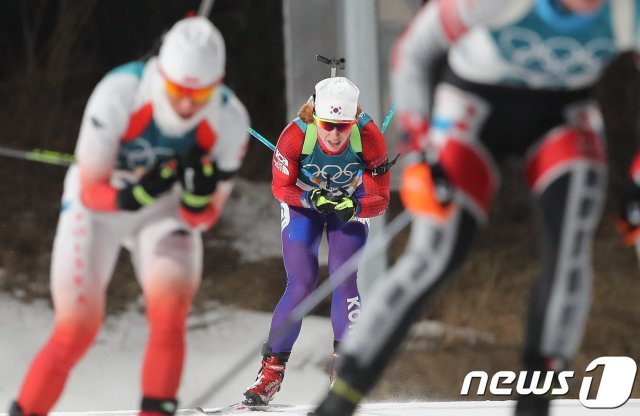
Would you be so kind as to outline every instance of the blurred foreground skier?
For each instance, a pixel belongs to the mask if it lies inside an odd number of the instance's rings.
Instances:
[[[142,371],[141,415],[173,415],[177,407],[177,398],[185,352],[185,326],[192,299],[199,285],[202,269],[202,248],[201,231],[215,225],[232,188],[232,176],[241,164],[248,139],[246,132],[248,117],[243,105],[223,83],[226,49],[221,34],[205,17],[192,17],[177,22],[165,36],[158,55],[145,62],[134,62],[116,68],[107,74],[94,89],[85,110],[76,150],[77,163],[71,166],[66,176],[60,216],[52,253],[51,286],[56,320],[51,336],[32,362],[17,398],[10,410],[10,416],[47,414],[59,398],[71,370],[92,344],[104,318],[107,289],[121,246],[130,250],[136,274],[143,291],[150,329]]]
[[[388,207],[390,176],[386,144],[382,133],[369,116],[361,111],[358,101],[359,89],[346,77],[335,77],[322,80],[315,87],[315,96],[299,110],[298,117],[286,127],[279,138],[273,158],[273,194],[281,203],[282,252],[287,276],[286,289],[273,314],[269,336],[263,347],[261,369],[254,384],[245,391],[245,404],[266,405],[279,389],[283,380],[286,364],[301,328],[301,322],[288,326],[288,315],[316,288],[318,281],[318,250],[325,228],[329,247],[328,262],[329,276],[366,244],[370,218],[383,214]],[[360,299],[356,282],[357,270],[333,290],[331,308],[331,318],[334,334],[334,350],[345,337],[360,314]],[[318,186],[318,181],[324,181],[328,190]],[[304,168],[313,178],[302,173]]]
[[[477,232],[486,222],[499,179],[496,165],[511,155],[524,158],[524,171],[541,240],[540,273],[532,292],[527,321],[523,361],[525,370],[552,374],[568,369],[581,342],[592,298],[592,241],[604,202],[607,170],[601,116],[593,96],[593,87],[606,66],[618,53],[637,47],[640,6],[636,0],[440,0],[427,3],[397,43],[392,60],[392,75],[399,114],[412,155],[407,155],[401,190],[404,205],[413,215],[412,235],[404,255],[372,291],[370,302],[376,306],[365,311],[354,333],[342,346],[337,381],[314,413],[319,416],[351,416],[362,398],[372,389],[424,304],[432,299],[436,289],[449,279],[467,256]],[[515,413],[519,416],[547,416],[550,408],[549,387],[534,394],[519,396]],[[433,91],[428,88],[436,63],[448,52],[448,65]],[[633,164],[634,177],[640,177],[640,163]],[[636,203],[640,206],[640,190],[634,183]]]

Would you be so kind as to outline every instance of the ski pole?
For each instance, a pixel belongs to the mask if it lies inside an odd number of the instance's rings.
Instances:
[[[391,107],[386,116],[381,127],[381,132],[384,134],[396,110],[396,103],[394,102]]]
[[[72,154],[40,149],[36,149],[28,151],[15,149],[4,147],[0,147],[0,156],[4,156],[19,159],[44,163],[61,166],[68,166],[75,162],[75,158]]]
[[[393,238],[409,224],[411,217],[410,213],[406,210],[393,219],[376,238],[367,243],[370,247],[370,251],[364,255],[364,246],[355,253],[295,308],[291,312],[285,322],[274,331],[275,337],[282,336],[320,304],[324,298],[330,294],[333,290],[347,279],[358,267],[359,261],[365,261],[386,247]],[[263,342],[251,349],[234,365],[227,370],[219,379],[200,395],[192,401],[189,407],[202,406],[227,384],[229,379],[235,375],[252,362],[252,358],[260,354]]]
[[[247,125],[247,130],[251,135],[257,139],[266,146],[272,151],[275,151],[276,148],[274,144],[272,143],[258,132],[252,128],[248,126]]]

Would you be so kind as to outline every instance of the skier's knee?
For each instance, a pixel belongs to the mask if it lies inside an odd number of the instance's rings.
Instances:
[[[526,162],[526,175],[528,186],[531,190],[539,190],[543,187],[549,187],[549,178],[557,175],[558,167],[569,168],[573,162],[586,161],[604,168],[606,161],[606,152],[603,138],[596,134],[590,133],[574,127],[565,126],[553,130],[546,136],[542,138],[541,142],[529,156]]]
[[[59,357],[55,360],[62,362],[66,362],[68,366],[73,365],[86,351],[90,346],[98,333],[100,326],[100,322],[92,321],[69,321],[56,325],[49,342],[50,350]]]

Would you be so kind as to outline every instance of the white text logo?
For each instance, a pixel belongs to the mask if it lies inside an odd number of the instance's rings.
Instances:
[[[586,375],[581,384],[579,398],[584,407],[596,409],[610,409],[619,407],[626,403],[630,397],[637,372],[637,366],[634,360],[629,357],[619,356],[605,356],[593,360],[586,368]],[[515,392],[520,395],[542,395],[563,396],[569,392],[569,385],[568,381],[574,377],[574,371],[563,371],[555,374],[551,371],[535,371],[531,372],[523,371],[516,373],[512,371],[499,371],[491,377],[485,371],[472,371],[465,376],[460,394],[464,396],[469,394],[473,382],[477,379],[477,396],[484,396],[488,387],[489,392],[496,396],[508,396],[513,393],[515,384]],[[593,384],[594,375],[600,366],[602,370],[599,385]],[[594,393],[592,389],[597,389]]]

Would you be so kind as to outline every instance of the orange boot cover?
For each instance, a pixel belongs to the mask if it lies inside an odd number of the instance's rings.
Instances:
[[[498,173],[488,157],[478,148],[454,139],[449,139],[438,154],[440,163],[450,184],[463,198],[476,207],[479,214],[486,216],[489,212],[492,198],[498,183]],[[430,216],[445,222],[452,211],[455,202],[444,206],[437,200],[434,185],[429,167],[424,163],[417,163],[404,168],[400,193],[405,208],[415,215]]]
[[[100,327],[100,318],[89,322],[61,322],[56,325],[52,334],[48,341],[32,362],[17,400],[20,407],[25,415],[36,414],[45,415],[51,410],[61,394],[70,371],[77,362],[86,352],[92,343]]]
[[[150,293],[146,296],[147,310],[147,316],[149,321],[150,331],[144,361],[142,379],[143,396],[147,397],[160,398],[175,398],[179,385],[182,371],[185,352],[185,334],[186,320],[189,310],[193,292],[186,289],[178,289],[172,292],[165,291]]]
[[[418,163],[407,166],[403,171],[400,192],[401,199],[405,208],[414,215],[423,215],[432,216],[441,221],[445,221],[449,215],[452,208],[452,203],[444,207],[436,198],[434,185],[429,167],[424,163]]]

